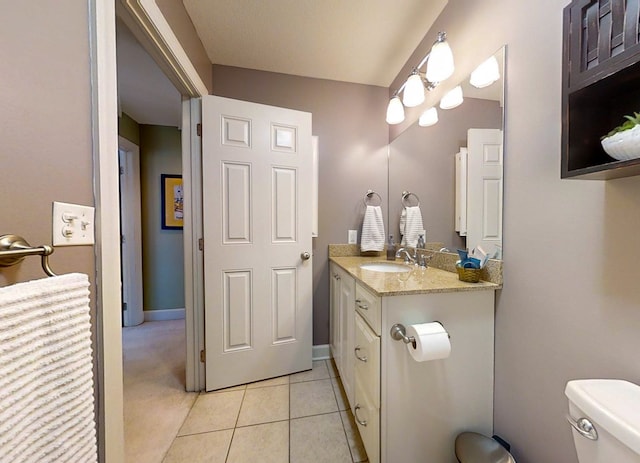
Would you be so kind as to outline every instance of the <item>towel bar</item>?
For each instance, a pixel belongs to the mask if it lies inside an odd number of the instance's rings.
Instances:
[[[45,273],[49,276],[56,276],[49,265],[48,256],[52,254],[54,250],[52,246],[46,245],[38,247],[33,247],[21,236],[10,234],[0,236],[0,267],[8,267],[19,263],[27,256],[36,255],[40,255],[42,267]]]

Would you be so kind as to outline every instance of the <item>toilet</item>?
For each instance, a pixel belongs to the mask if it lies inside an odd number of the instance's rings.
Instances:
[[[567,419],[572,428],[573,437],[579,463],[640,463],[640,386],[623,380],[607,379],[570,380],[565,387],[565,394],[569,401],[569,411]],[[507,445],[498,437],[490,438],[474,432],[465,432],[458,435],[455,442],[455,452],[459,463],[515,463]]]
[[[565,394],[569,400],[569,413],[567,418],[572,427],[573,436],[579,463],[640,463],[640,386],[623,380],[607,379],[586,379],[569,381],[565,389]]]

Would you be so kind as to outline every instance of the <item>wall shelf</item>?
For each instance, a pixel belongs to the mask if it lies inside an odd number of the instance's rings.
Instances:
[[[640,59],[639,26],[640,0],[574,0],[564,10],[563,84],[562,89],[562,178],[607,179],[640,175],[640,160],[618,161],[608,156],[601,147],[600,137],[624,121],[624,115],[640,111]]]

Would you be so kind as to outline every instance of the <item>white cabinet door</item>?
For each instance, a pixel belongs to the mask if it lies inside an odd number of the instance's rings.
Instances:
[[[312,278],[311,243],[312,164],[311,113],[206,95],[202,101],[203,214],[205,295],[206,389],[213,390],[310,369],[312,356]]]

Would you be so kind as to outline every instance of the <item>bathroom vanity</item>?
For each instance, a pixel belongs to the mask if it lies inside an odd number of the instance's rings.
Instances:
[[[331,350],[370,462],[425,461],[455,463],[454,440],[459,432],[469,430],[491,435],[493,426],[494,292],[501,287],[501,282],[466,283],[459,281],[456,273],[433,267],[422,269],[412,266],[408,272],[383,272],[361,268],[362,263],[382,261],[382,257],[335,256],[330,252],[331,310]],[[451,353],[447,359],[417,362],[411,356],[405,343],[390,338],[391,327],[397,323],[407,325],[439,321],[450,335]]]

